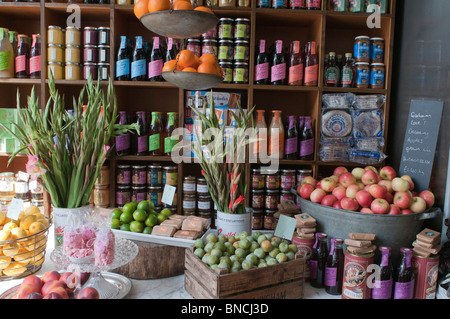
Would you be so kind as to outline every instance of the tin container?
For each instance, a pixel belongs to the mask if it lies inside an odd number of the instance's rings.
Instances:
[[[412,264],[414,269],[415,279],[414,295],[414,299],[435,299],[436,297],[437,285],[439,269],[439,256],[432,256],[427,258],[423,257],[413,254],[412,259]]]
[[[87,45],[85,45],[83,49],[83,62],[86,63],[97,63],[99,58],[99,53],[98,55],[99,50],[97,46]]]
[[[65,37],[65,44],[66,46],[70,45],[77,46],[81,46],[81,33],[79,28],[72,26],[68,26],[67,28],[66,26]]]
[[[66,63],[65,66],[65,80],[81,80],[81,65],[77,63]]]
[[[297,232],[294,232],[294,234],[292,238],[292,244],[296,245],[299,253],[305,257],[305,281],[310,281],[310,260],[313,248],[315,242],[315,238],[304,238],[299,236]]]
[[[75,45],[67,45],[65,48],[65,63],[77,63],[77,64],[81,63],[80,51],[80,47]]]
[[[64,35],[61,27],[57,26],[49,26],[47,32],[47,42],[50,46],[50,44],[63,45],[64,43]]]
[[[98,48],[98,62],[101,63],[109,63],[110,61],[110,47],[107,45],[99,45]]]
[[[91,74],[92,80],[97,80],[98,76],[98,73],[97,64],[93,63],[85,63],[83,67],[83,79],[86,80],[88,79],[88,74]]]
[[[368,266],[374,263],[374,253],[362,255],[351,254],[347,249],[345,252],[344,271],[343,278],[342,299],[371,299],[371,289],[367,284],[367,280],[370,274],[367,272]]]
[[[98,30],[98,45],[110,45],[110,28],[108,27],[99,27]]]
[[[107,80],[109,79],[109,75],[110,65],[109,63],[98,63],[98,73],[100,78],[98,79],[103,80]]]
[[[49,43],[47,50],[47,61],[49,62],[53,62],[64,63],[64,50],[62,45],[50,44]]]
[[[98,45],[98,29],[94,27],[86,27],[84,28],[83,37],[83,43],[86,47],[86,45],[91,45],[95,46]]]
[[[48,65],[48,71],[47,69],[48,75],[49,75],[51,71],[55,80],[63,80],[64,78],[64,64],[59,62],[49,62]]]

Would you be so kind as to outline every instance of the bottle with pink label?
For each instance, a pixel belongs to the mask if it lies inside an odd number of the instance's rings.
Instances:
[[[326,265],[325,270],[325,279],[324,283],[326,292],[332,295],[341,295],[342,291],[344,264],[345,259],[343,249],[343,239],[339,238],[332,238],[331,243],[330,252],[328,256]]]
[[[285,85],[287,80],[286,71],[287,67],[286,60],[283,50],[283,40],[276,40],[275,45],[275,51],[272,58],[271,70],[271,81],[270,81],[272,85]]]
[[[374,279],[371,297],[373,299],[391,299],[393,291],[393,268],[390,254],[392,248],[383,246],[378,248],[381,253],[381,259],[379,263],[379,270],[380,268],[379,276]]]
[[[396,273],[396,278],[394,288],[394,299],[413,299],[414,291],[414,284],[415,278],[414,269],[411,262],[412,256],[412,249],[408,248],[399,248],[402,255],[402,259]]]
[[[33,34],[32,37],[32,46],[30,56],[29,66],[30,74],[30,78],[36,79],[41,77],[41,41],[40,34]]]
[[[289,60],[288,83],[289,85],[302,86],[303,84],[304,66],[301,52],[300,51],[301,46],[299,41],[293,41],[291,45],[291,51]]]
[[[160,47],[160,38],[158,37],[153,37],[153,45],[150,58],[150,61],[148,65],[148,75],[149,81],[164,81],[163,77],[162,76],[162,70],[164,62],[164,56]]]
[[[19,34],[18,37],[18,53],[16,57],[15,58],[15,77],[18,78],[29,78],[29,64],[30,52],[28,44],[28,36],[27,36],[23,34]]]
[[[319,66],[317,52],[317,46],[315,41],[312,41],[307,43],[307,52],[305,60],[305,64],[304,85],[307,86],[318,86],[318,68]]]
[[[300,140],[299,154],[301,160],[313,160],[314,158],[314,153],[315,143],[314,134],[311,125],[311,117],[309,116],[305,116],[304,119],[304,125]]]
[[[266,41],[264,40],[260,40],[259,48],[259,52],[256,59],[255,72],[255,84],[257,84],[264,85],[269,84],[269,58],[266,52]]]

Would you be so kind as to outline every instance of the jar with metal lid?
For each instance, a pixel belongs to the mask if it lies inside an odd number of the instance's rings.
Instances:
[[[263,189],[265,186],[265,175],[261,173],[261,170],[259,169],[252,169],[251,180],[251,187],[254,189]]]
[[[233,58],[235,62],[248,62],[249,60],[249,42],[246,40],[236,40],[234,43],[234,53]]]
[[[276,210],[278,207],[279,202],[280,204],[280,194],[279,190],[273,189],[267,189],[265,195],[265,209],[270,210]]]
[[[98,48],[98,62],[101,63],[109,63],[110,61],[110,47],[107,45],[99,45]]]
[[[155,207],[157,206],[161,206],[162,205],[162,201],[163,187],[161,186],[149,186],[147,189],[147,200],[152,201]]]
[[[259,230],[263,229],[263,225],[264,214],[263,210],[253,210],[252,215],[252,230]]]
[[[117,165],[116,168],[117,172],[116,177],[116,184],[120,186],[131,185],[132,183],[132,170],[130,165]]]
[[[94,46],[98,45],[98,29],[95,27],[86,27],[84,28],[83,37],[84,41],[83,43],[86,47],[86,45],[91,46],[91,45]]]
[[[359,36],[355,38],[354,52],[354,56],[355,62],[370,62],[370,37],[366,36]]]
[[[202,48],[201,41],[198,39],[192,39],[192,38],[187,40],[187,50],[188,50],[192,52],[198,57],[200,57],[202,54]]]
[[[94,205],[98,207],[108,207],[110,203],[110,192],[109,185],[95,185],[94,190]]]
[[[67,26],[65,32],[65,44],[66,46],[70,45],[77,46],[81,46],[81,33],[80,29],[74,26]]]
[[[229,62],[219,62],[219,66],[222,68],[223,72],[223,83],[232,83],[233,81],[233,63]]]
[[[373,64],[374,63],[384,63],[385,42],[386,41],[382,38],[371,38],[370,41],[370,58]]]
[[[247,18],[236,18],[235,21],[234,32],[234,36],[235,40],[245,40],[249,41],[250,39],[250,20]]]
[[[195,195],[196,193],[196,178],[193,176],[185,176],[183,180],[183,193],[187,195]]]
[[[204,39],[202,42],[202,55],[207,54],[214,54],[216,57],[218,54],[218,44],[217,40],[211,39]]]
[[[221,18],[219,19],[218,28],[218,39],[221,40],[232,40],[234,35],[234,20],[230,18]]]
[[[98,30],[98,45],[110,45],[110,28],[108,27],[99,27]]]
[[[146,166],[144,165],[135,165],[133,166],[132,167],[132,184],[135,186],[144,186],[146,185],[147,177]]]
[[[65,62],[68,63],[75,63],[79,64],[81,62],[81,58],[80,55],[81,55],[80,51],[80,47],[75,45],[66,45],[65,50]]]
[[[131,199],[132,201],[136,201],[138,203],[144,200],[147,200],[147,191],[145,186],[133,186],[132,189],[132,194]]]
[[[369,88],[370,84],[370,70],[369,63],[365,62],[357,62],[356,64],[355,62],[356,70],[356,74],[355,87],[358,88]]]
[[[48,62],[56,62],[63,63],[64,61],[64,50],[62,45],[53,44],[49,44],[47,50],[47,58]]]
[[[198,216],[207,220],[208,220],[209,224],[211,221],[212,214],[211,211],[198,211]]]
[[[265,179],[265,183],[266,189],[273,190],[278,190],[280,187],[280,176],[277,170],[267,170],[266,173]]]
[[[210,195],[199,195],[197,199],[197,209],[199,213],[210,213],[211,211],[212,206],[211,203],[212,201]]]
[[[236,3],[236,0],[219,0],[219,7],[235,7]]]
[[[65,66],[65,80],[81,80],[81,64],[75,63],[66,63]]]
[[[230,62],[233,60],[234,52],[234,45],[232,40],[220,40],[219,43],[218,56],[218,60],[221,62]]]
[[[130,186],[118,186],[116,189],[116,206],[120,208],[124,206],[127,203],[131,202],[131,192],[132,190]]]
[[[183,209],[183,216],[195,216],[197,212],[196,209]]]
[[[233,82],[237,84],[243,84],[248,83],[249,75],[249,68],[248,63],[244,62],[236,62],[235,64],[234,62],[233,75]]]
[[[63,80],[64,78],[64,64],[60,62],[48,62],[47,70],[48,78],[51,71],[52,74],[54,79],[57,80]]]
[[[296,173],[295,169],[283,169],[281,170],[280,187],[281,189],[285,189],[289,190],[295,187],[296,179]]]
[[[92,80],[97,80],[98,76],[98,72],[97,65],[96,63],[84,63],[83,68],[83,79],[86,80],[87,80],[90,73]]]
[[[96,63],[98,62],[99,54],[98,55],[99,50],[97,46],[89,45],[85,45],[83,49],[83,62],[86,63]]]
[[[196,210],[196,196],[194,195],[184,195],[183,198],[183,211],[188,210]]]
[[[177,186],[178,180],[178,171],[177,166],[165,166],[167,167],[163,167],[163,184],[167,184],[173,186]]]
[[[99,176],[96,181],[95,184],[96,185],[109,185],[110,183],[110,171],[109,166],[105,165],[101,167],[101,168]]]
[[[29,186],[27,181],[20,180],[16,180],[14,183],[14,186],[15,198],[18,199],[24,200],[29,202],[30,196]]]
[[[371,65],[370,78],[370,88],[379,89],[384,89],[385,87],[385,74],[386,70],[385,65],[384,63],[372,63]]]
[[[47,44],[59,45],[63,45],[65,41],[64,40],[64,36],[62,28],[58,26],[49,26],[47,32]]]
[[[154,164],[153,165],[149,165],[147,169],[147,184],[153,186],[162,185],[163,181],[162,165]]]
[[[3,172],[5,173],[0,173],[0,198],[3,199],[7,199],[11,200],[14,196],[15,194],[14,190],[15,174],[12,172]]]
[[[264,218],[264,222],[263,222],[265,231],[266,230],[274,230],[275,228],[275,221],[274,214],[278,211],[276,210],[265,210]]]
[[[296,196],[289,190],[282,190],[280,196],[280,202],[283,201],[291,201],[295,202],[296,198]]]
[[[252,208],[255,209],[263,209],[264,207],[265,199],[264,190],[262,189],[253,189],[252,192]]]
[[[207,184],[206,179],[202,177],[198,177],[200,178],[197,178],[196,190],[198,195],[209,195],[209,188]]]
[[[98,72],[100,77],[99,80],[105,81],[109,79],[110,64],[108,63],[99,63],[97,64]]]
[[[251,4],[250,0],[238,0],[238,7],[246,7],[248,8],[252,5]]]
[[[312,176],[312,170],[308,169],[298,169],[297,172],[297,182],[296,186],[301,185],[302,179],[307,176]]]

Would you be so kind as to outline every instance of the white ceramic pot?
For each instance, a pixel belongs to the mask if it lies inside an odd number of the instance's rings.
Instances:
[[[222,234],[227,237],[234,236],[239,233],[244,231],[251,235],[252,227],[252,209],[245,209],[248,211],[244,214],[233,214],[227,213],[217,212],[217,218],[215,222],[218,233],[218,235]]]
[[[78,214],[82,217],[89,213],[89,206],[84,206],[79,208],[62,208],[52,207],[52,211],[54,227],[55,237],[55,246],[61,246],[63,242],[64,230],[65,227],[68,223],[67,216],[75,216]]]

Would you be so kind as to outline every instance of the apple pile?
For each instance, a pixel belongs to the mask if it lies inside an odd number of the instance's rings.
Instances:
[[[394,169],[388,165],[383,167],[378,171],[374,166],[360,167],[356,167],[350,172],[344,167],[341,166],[334,169],[333,175],[322,179],[318,181],[311,177],[305,177],[297,189],[298,195],[305,199],[321,205],[352,211],[358,211],[362,213],[377,214],[404,215],[423,212],[433,206],[435,202],[435,196],[431,191],[426,190],[419,193],[414,190],[415,186],[413,181],[410,176],[404,175],[399,177]]]

